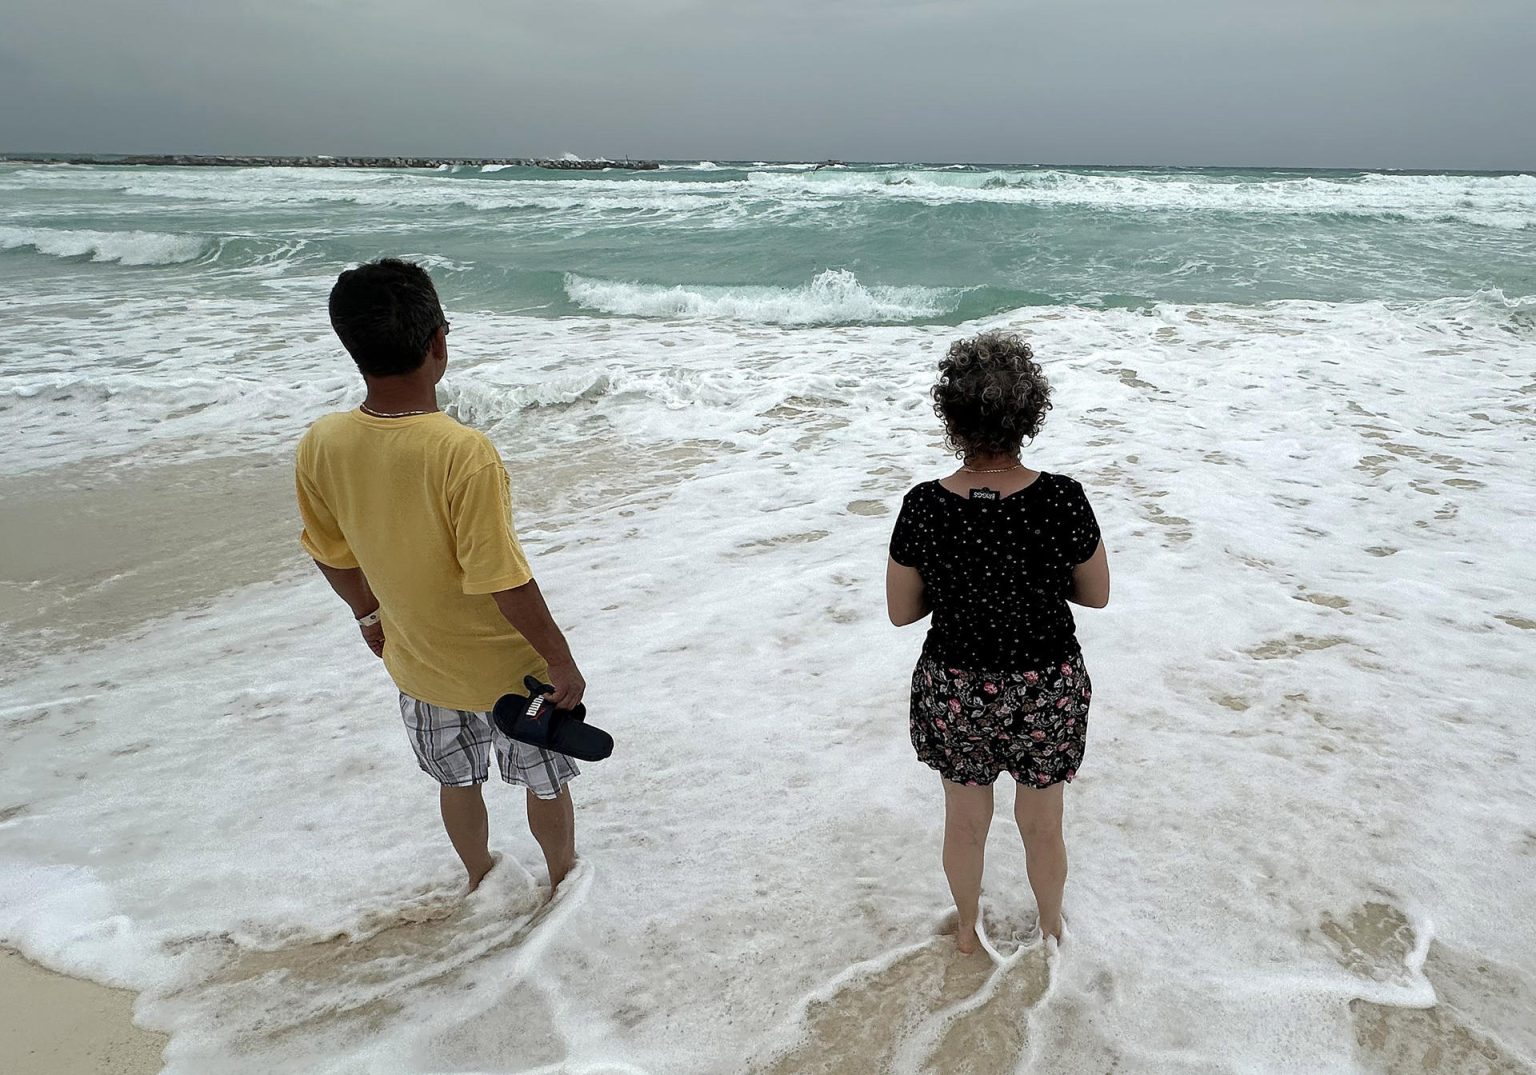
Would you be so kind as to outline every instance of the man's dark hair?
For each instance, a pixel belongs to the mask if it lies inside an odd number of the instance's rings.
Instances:
[[[440,301],[428,273],[418,265],[393,258],[385,258],[346,270],[340,275],[329,296],[329,318],[338,338],[364,374],[379,377],[412,373],[422,365],[437,329],[445,323]]]

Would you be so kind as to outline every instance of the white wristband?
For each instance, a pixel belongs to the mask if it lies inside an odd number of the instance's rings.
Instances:
[[[356,622],[359,627],[370,627],[379,623],[381,619],[380,609],[377,609],[367,615],[357,619]]]

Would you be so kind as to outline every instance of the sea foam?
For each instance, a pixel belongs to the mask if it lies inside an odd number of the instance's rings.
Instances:
[[[1091,495],[1116,566],[1112,606],[1079,617],[1096,703],[1079,781],[1068,792],[1069,942],[1054,959],[952,969],[934,922],[948,901],[938,860],[941,793],[936,778],[909,756],[903,704],[921,631],[895,631],[880,608],[885,539],[902,492],[947,463],[925,395],[934,359],[954,331],[924,326],[750,330],[709,322],[471,319],[481,347],[445,382],[446,400],[470,405],[498,389],[535,406],[480,416],[508,457],[524,543],[590,681],[588,703],[620,741],[576,786],[580,847],[591,871],[546,917],[537,913],[538,851],[523,831],[518,797],[489,792],[496,843],[514,868],[493,907],[451,900],[456,867],[395,717],[390,687],[331,593],[294,551],[295,573],[80,653],[53,653],[10,685],[1,872],[50,869],[49,899],[9,903],[0,936],[54,967],[101,976],[136,965],[145,1023],[170,1030],[172,1073],[525,1069],[689,1072],[846,1070],[848,1042],[875,1041],[908,1071],[954,1048],[947,1026],[1044,1070],[1339,1070],[1353,1062],[1352,1000],[1380,1012],[1383,1041],[1454,1053],[1458,1040],[1532,1059],[1496,994],[1533,1000],[1536,925],[1511,912],[1536,894],[1516,853],[1527,805],[1530,551],[1518,543],[1536,510],[1517,431],[1535,343],[1520,307],[1488,297],[1398,308],[1383,304],[1020,311],[975,327],[1028,334],[1057,388],[1056,406],[1031,458],[1075,475]],[[1027,932],[1030,900],[1011,827],[1000,821],[988,856],[994,938]],[[187,450],[238,451],[259,430],[271,448],[292,442],[310,413],[225,410],[239,432]],[[1402,1022],[1449,989],[1439,1024]],[[11,873],[7,893],[41,891],[37,873]],[[94,409],[91,428],[114,427],[128,412]]]

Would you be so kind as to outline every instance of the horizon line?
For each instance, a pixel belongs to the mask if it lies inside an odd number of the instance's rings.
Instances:
[[[685,157],[582,157],[573,159],[591,162],[717,163],[754,165],[825,164],[851,167],[892,165],[1021,168],[1150,169],[1370,172],[1408,174],[1536,175],[1536,166],[1521,168],[1358,165],[1199,163],[1072,161],[998,161],[930,159],[924,160],[857,160],[846,158],[734,158],[689,155]],[[471,165],[559,160],[573,158],[499,155],[377,153],[276,153],[33,151],[0,150],[0,163],[47,163],[56,159],[105,158],[182,158],[206,160],[288,160],[433,161]],[[156,163],[133,165],[140,167],[169,166]]]

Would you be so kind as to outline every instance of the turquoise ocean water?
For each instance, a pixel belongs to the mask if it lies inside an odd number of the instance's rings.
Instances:
[[[723,316],[788,323],[953,323],[1035,305],[1139,306],[1154,303],[1411,300],[1498,290],[1509,298],[1536,294],[1536,177],[1527,174],[1473,175],[1207,169],[1121,169],[882,165],[827,168],[700,161],[650,173],[563,173],[521,168],[458,168],[438,172],[154,169],[5,166],[0,172],[0,279],[45,276],[64,283],[114,266],[154,266],[163,285],[244,294],[276,273],[323,272],[386,252],[432,254],[458,297],[493,310],[551,316],[582,314]]]

